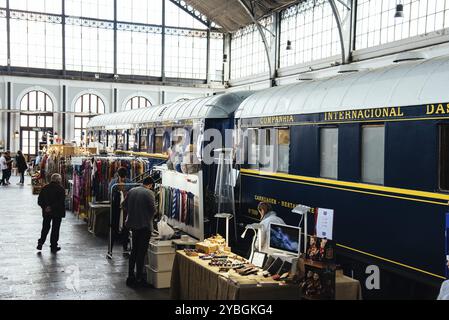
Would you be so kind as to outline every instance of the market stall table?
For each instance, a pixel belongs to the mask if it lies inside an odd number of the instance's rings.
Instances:
[[[362,293],[361,286],[359,281],[344,275],[341,270],[337,270],[336,277],[336,289],[335,300],[362,300]]]
[[[218,272],[218,267],[209,266],[209,261],[205,260],[201,260],[198,256],[191,257],[186,255],[184,251],[177,251],[173,265],[170,294],[172,299],[179,300],[272,300],[276,299],[283,300],[295,300],[300,299],[300,290],[298,286],[286,284],[256,275],[242,276],[232,271],[228,273],[222,273]]]

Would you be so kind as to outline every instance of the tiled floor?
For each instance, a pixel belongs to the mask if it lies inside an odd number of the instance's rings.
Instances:
[[[17,177],[12,177],[10,187],[0,187],[0,299],[82,299],[169,299],[168,289],[129,289],[125,284],[127,273],[128,260],[120,254],[120,245],[112,260],[106,259],[107,243],[105,239],[96,237],[88,232],[86,223],[77,219],[74,215],[68,212],[61,226],[60,243],[62,250],[56,255],[51,255],[48,242],[39,255],[35,248],[39,237],[42,220],[41,211],[37,204],[37,196],[31,194],[31,188],[29,179],[23,187],[17,186]]]

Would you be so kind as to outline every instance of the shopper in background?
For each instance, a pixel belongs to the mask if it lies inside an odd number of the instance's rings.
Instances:
[[[15,160],[16,162],[16,166],[20,175],[20,183],[19,181],[18,185],[23,185],[24,183],[24,176],[28,166],[27,165],[26,160],[24,156],[20,150],[17,153]]]
[[[12,172],[12,165],[13,161],[11,157],[10,150],[6,151],[5,157],[7,166],[5,181],[7,185],[10,185],[9,179],[10,179]]]
[[[284,220],[277,216],[276,212],[273,211],[271,204],[264,202],[260,202],[257,209],[261,217],[260,225],[262,229],[260,233],[261,239],[261,248],[263,252],[267,252],[269,244],[270,232],[270,223],[281,224],[285,224]],[[256,239],[255,244],[257,244],[258,239]]]
[[[175,136],[175,137],[169,150],[169,161],[173,166],[173,170],[180,172],[182,172],[181,166],[183,159],[184,154],[183,149],[183,143],[182,145],[183,140],[181,136]]]
[[[40,239],[38,241],[37,250],[42,250],[42,247],[45,242],[51,225],[51,236],[50,240],[52,253],[56,253],[61,249],[58,245],[60,227],[62,219],[65,217],[65,190],[62,186],[62,176],[56,173],[51,176],[51,182],[45,186],[44,186],[39,195],[38,200],[38,204],[42,209],[43,222]]]
[[[130,187],[125,185],[133,182],[128,178],[127,179],[128,172],[125,167],[120,167],[117,171],[117,177],[111,180],[109,187],[109,197],[111,204],[112,209],[111,240],[111,250],[113,249],[114,243],[118,240],[122,242],[124,252],[128,252],[129,232],[124,224],[126,212],[122,207],[126,196],[126,192],[129,191]]]
[[[34,166],[37,167],[38,167],[41,161],[42,155],[41,151],[38,151],[38,154],[36,158],[35,157]]]
[[[6,160],[6,152],[3,152],[0,158],[0,167],[2,174],[2,178],[0,181],[0,185],[4,186],[8,185],[6,184],[7,170],[8,168]]]
[[[126,283],[129,286],[141,285],[142,286],[146,285],[146,281],[144,278],[144,261],[146,253],[148,249],[149,242],[153,226],[153,218],[155,214],[155,196],[153,191],[154,182],[151,177],[146,177],[143,182],[143,186],[137,187],[130,190],[126,198],[124,206],[127,209],[128,215],[126,222],[126,227],[132,231],[132,237],[133,245],[129,261],[129,274]]]
[[[117,171],[115,179],[114,177],[109,184],[109,198],[111,199],[114,185],[118,185],[119,186],[114,188],[115,189],[124,189],[126,183],[131,183],[132,181],[126,176],[128,176],[128,172],[126,168],[124,167],[120,167]]]

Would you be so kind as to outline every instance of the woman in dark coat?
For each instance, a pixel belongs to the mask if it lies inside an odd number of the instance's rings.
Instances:
[[[18,171],[18,172],[20,175],[20,182],[17,184],[19,185],[23,185],[24,183],[24,176],[27,169],[28,167],[25,158],[20,150],[17,152],[16,159],[16,164]]]

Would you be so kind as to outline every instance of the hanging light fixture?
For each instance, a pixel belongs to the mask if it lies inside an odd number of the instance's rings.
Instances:
[[[399,3],[396,6],[396,11],[394,17],[397,18],[403,18],[404,16],[403,8],[403,4]]]
[[[286,50],[292,50],[292,42],[289,40],[287,40],[287,43]]]

